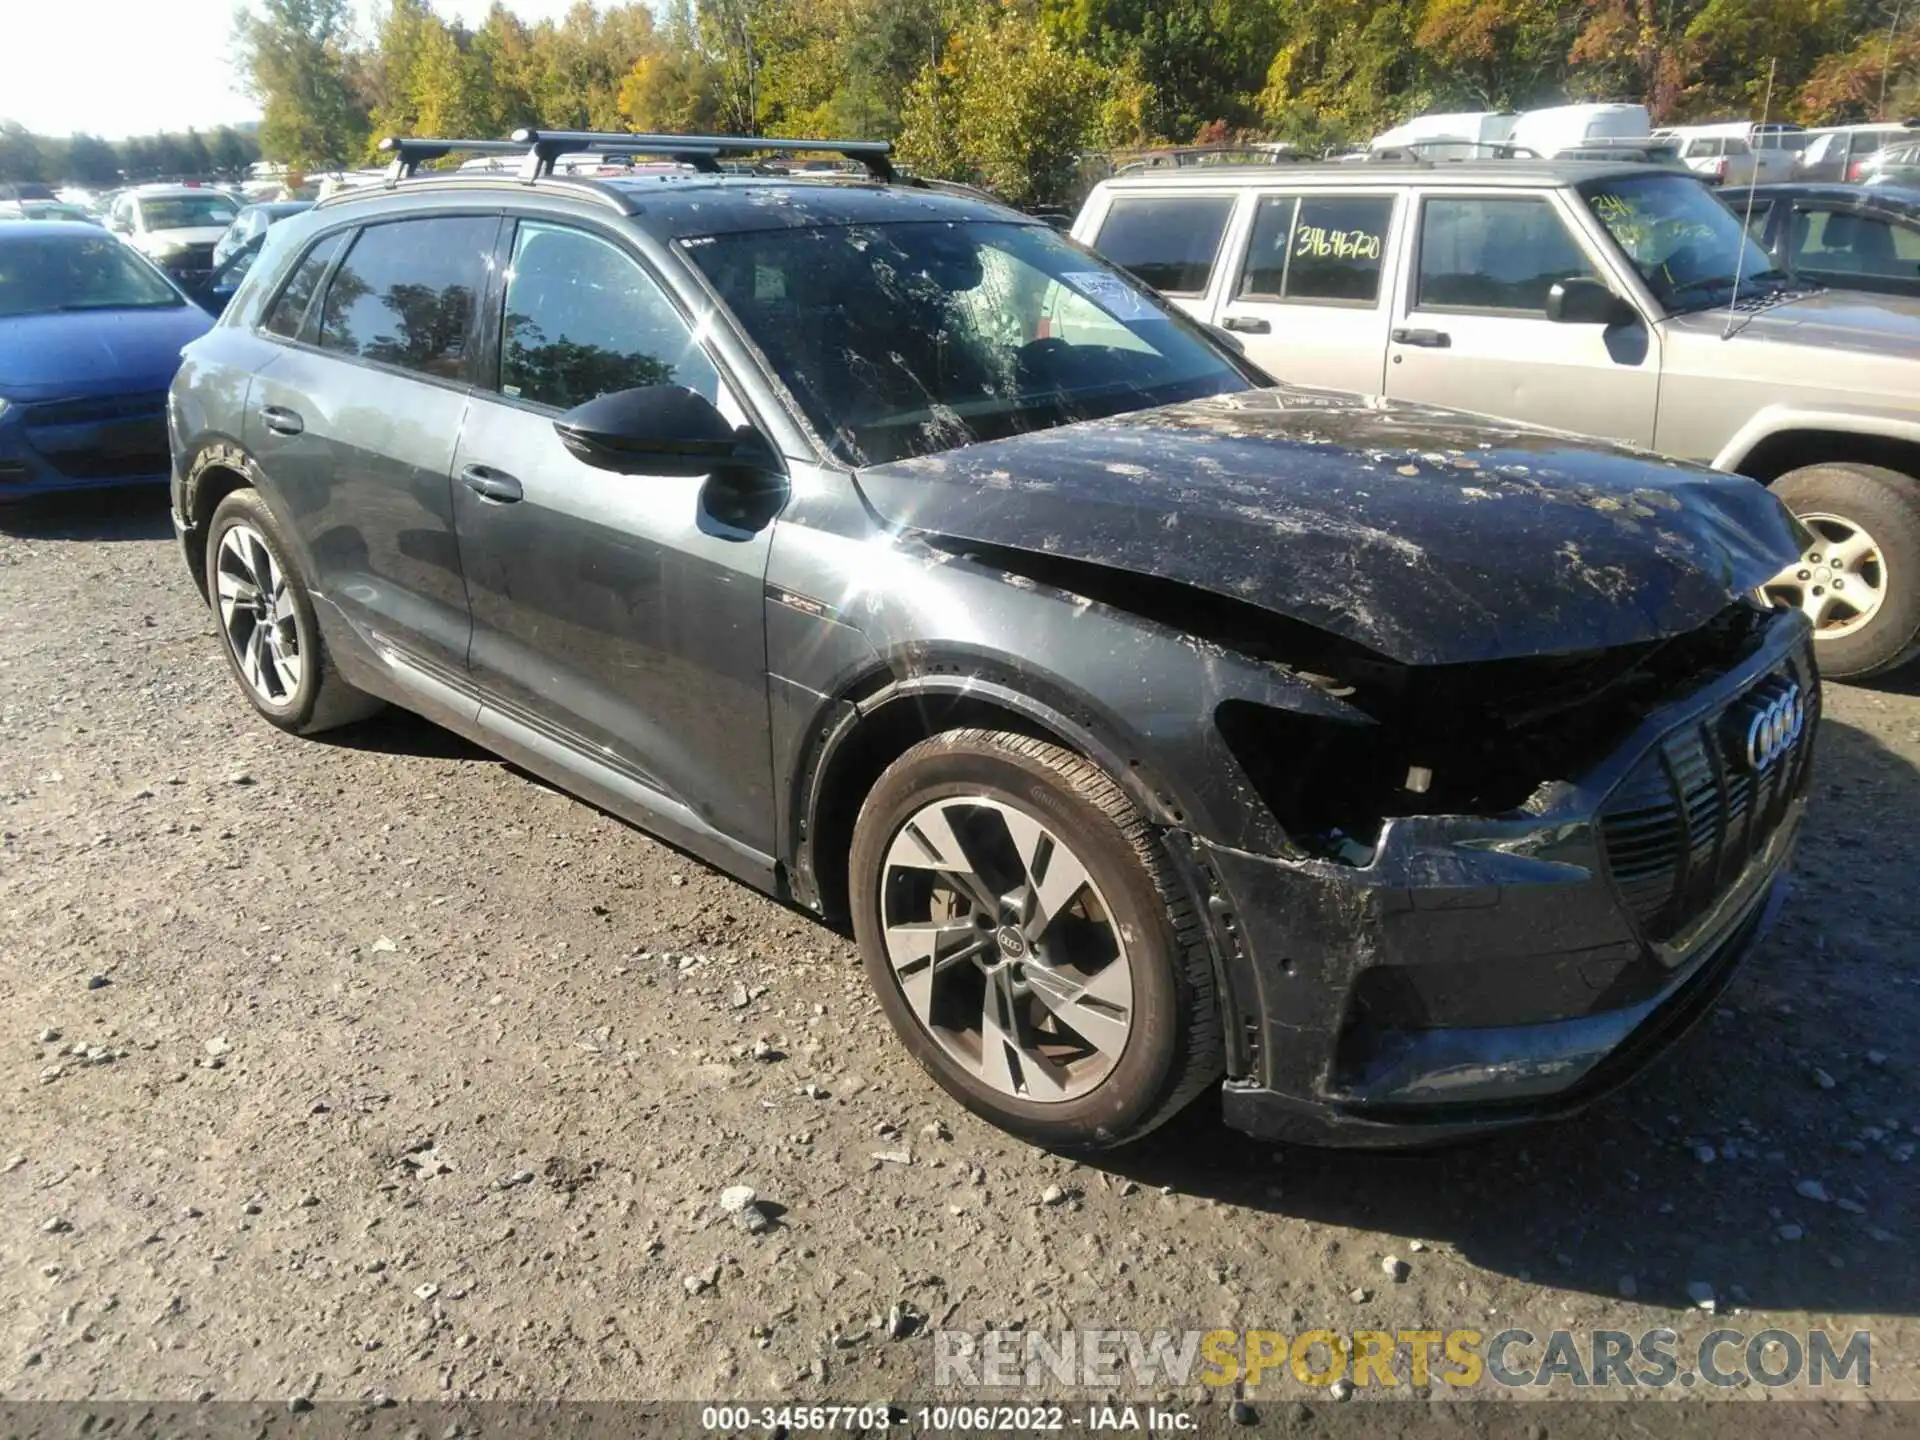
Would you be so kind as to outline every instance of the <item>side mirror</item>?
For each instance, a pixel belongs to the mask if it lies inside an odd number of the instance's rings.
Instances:
[[[1214,340],[1237,355],[1244,357],[1246,352],[1244,343],[1238,335],[1217,324],[1208,323],[1203,326]]]
[[[1555,323],[1612,325],[1632,323],[1639,318],[1636,309],[1602,282],[1591,277],[1573,276],[1553,283],[1544,304],[1547,318]]]
[[[611,392],[571,409],[552,422],[562,442],[577,459],[596,468],[625,473],[702,474],[732,462],[762,469],[774,468],[777,462],[758,433],[737,431],[707,398],[683,386],[664,384]]]
[[[131,232],[131,225],[124,216],[112,215],[105,220],[106,228],[117,234],[126,234]]]

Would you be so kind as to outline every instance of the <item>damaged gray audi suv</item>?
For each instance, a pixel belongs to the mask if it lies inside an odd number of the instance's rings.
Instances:
[[[1805,803],[1819,695],[1806,619],[1757,596],[1804,539],[1760,485],[1643,452],[1446,410],[1274,384],[1217,338],[1057,231],[971,195],[896,177],[879,145],[534,132],[510,142],[392,141],[392,176],[277,226],[219,325],[189,347],[170,399],[175,525],[241,691],[270,723],[307,735],[395,704],[420,713],[771,894],[851,926],[898,1038],[959,1102],[1034,1143],[1093,1148],[1141,1136],[1217,1084],[1229,1123],[1263,1135],[1345,1145],[1427,1143],[1574,1111],[1628,1078],[1707,1010],[1772,916]],[[840,150],[868,174],[729,172],[719,158],[774,147]],[[556,173],[562,152],[657,153],[680,163],[628,175]],[[455,148],[524,154],[518,173],[414,173]]]

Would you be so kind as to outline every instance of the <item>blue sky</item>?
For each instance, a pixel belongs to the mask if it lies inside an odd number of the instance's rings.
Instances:
[[[233,0],[11,0],[0,28],[0,119],[14,120],[41,134],[66,134],[78,129],[112,138],[161,130],[205,129],[258,117],[257,107],[238,89],[230,57]],[[509,0],[509,7],[529,22],[565,13],[572,0]],[[477,23],[488,7],[488,0],[439,0],[435,7],[444,15]],[[364,24],[378,0],[358,0]]]

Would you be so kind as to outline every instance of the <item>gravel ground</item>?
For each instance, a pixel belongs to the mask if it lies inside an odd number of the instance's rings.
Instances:
[[[1486,1328],[1871,1329],[1874,1397],[1920,1397],[1914,1147],[1920,1140],[1920,972],[1912,962],[1920,712],[1915,686],[1831,690],[1811,823],[1787,915],[1711,1020],[1634,1087],[1578,1121],[1446,1154],[1380,1157],[1273,1148],[1226,1132],[1205,1100],[1138,1150],[1086,1165],[1024,1148],[957,1109],[896,1050],[848,941],[421,721],[395,714],[317,742],[284,737],[257,719],[233,687],[170,539],[162,498],[142,493],[14,511],[0,529],[0,1398],[869,1398],[929,1393],[931,1344],[888,1327],[1052,1327]],[[720,1198],[749,1185],[767,1228],[751,1234]]]

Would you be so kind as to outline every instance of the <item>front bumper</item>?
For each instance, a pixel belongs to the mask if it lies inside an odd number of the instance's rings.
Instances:
[[[147,483],[165,483],[170,477],[164,391],[142,391],[126,394],[55,402],[10,404],[0,415],[0,503],[45,494]]]
[[[1202,844],[1195,853],[1213,885],[1216,942],[1224,951],[1250,1065],[1223,1089],[1224,1117],[1237,1128],[1273,1138],[1358,1147],[1430,1144],[1571,1113],[1630,1080],[1705,1013],[1777,913],[1805,802],[1818,693],[1804,624],[1784,616],[1753,655],[1710,685],[1648,717],[1630,740],[1579,783],[1557,786],[1521,817],[1419,817],[1390,822],[1368,867],[1278,860]],[[1780,675],[1799,680],[1813,702],[1809,724],[1769,792],[1715,839],[1705,834],[1710,805],[1680,805],[1699,835],[1685,831],[1696,871],[1710,853],[1713,881],[1681,915],[1655,916],[1614,866],[1604,819],[1648,772],[1761,685]]]

